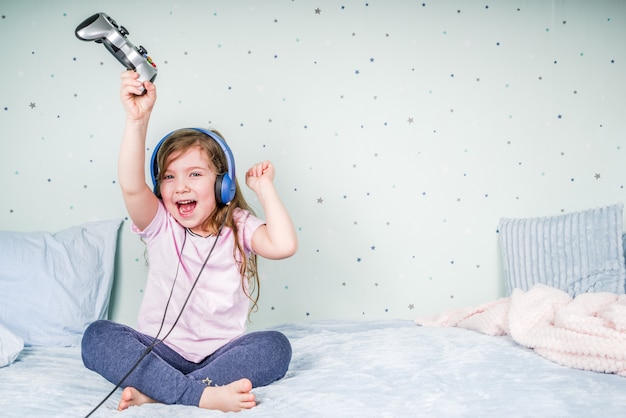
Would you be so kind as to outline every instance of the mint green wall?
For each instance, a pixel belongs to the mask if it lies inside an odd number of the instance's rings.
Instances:
[[[238,175],[256,161],[271,159],[277,167],[276,184],[297,225],[300,252],[290,260],[262,263],[261,309],[253,318],[255,328],[281,322],[334,318],[405,318],[483,302],[501,296],[504,288],[496,229],[499,218],[551,215],[626,201],[626,2],[616,1],[314,1],[62,1],[4,0],[0,2],[0,177],[0,229],[53,231],[86,221],[127,216],[116,182],[116,159],[124,117],[118,97],[119,74],[124,68],[100,45],[76,40],[73,29],[93,12],[104,11],[130,30],[130,41],[145,46],[160,68],[157,80],[159,98],[149,133],[150,147],[171,129],[187,126],[216,127],[226,136],[237,157]],[[134,325],[146,273],[142,244],[124,223],[111,313],[114,319]]]

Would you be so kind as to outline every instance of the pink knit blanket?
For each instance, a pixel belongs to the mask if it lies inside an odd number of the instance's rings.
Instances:
[[[431,317],[418,318],[414,321],[419,325],[428,326],[459,327],[477,331],[489,335],[509,335],[518,344],[532,349],[538,354],[560,365],[581,369],[622,375],[626,377],[626,295],[619,295],[611,293],[586,293],[573,298],[563,291],[547,286],[538,284],[526,292],[516,288],[510,297],[500,299],[474,307],[451,310]]]

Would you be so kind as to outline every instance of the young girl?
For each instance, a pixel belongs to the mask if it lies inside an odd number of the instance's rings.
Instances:
[[[283,334],[273,331],[245,333],[245,325],[249,312],[252,288],[258,285],[255,254],[271,259],[281,259],[293,255],[297,248],[297,238],[292,222],[273,185],[274,169],[270,162],[257,163],[246,172],[246,184],[258,197],[266,216],[265,222],[256,218],[247,205],[235,178],[231,179],[234,196],[223,198],[216,187],[231,163],[217,133],[191,129],[177,131],[162,141],[156,159],[155,189],[147,185],[144,172],[147,126],[156,98],[156,87],[146,80],[143,95],[137,72],[127,71],[122,74],[121,97],[126,113],[126,123],[119,156],[118,173],[123,197],[132,222],[132,229],[146,242],[150,267],[136,330],[110,321],[96,321],[86,329],[82,342],[82,357],[86,367],[99,373],[111,382],[125,387],[118,406],[119,410],[149,402],[192,405],[225,411],[237,411],[254,407],[256,403],[252,388],[268,384],[283,377],[291,360],[291,345]]]

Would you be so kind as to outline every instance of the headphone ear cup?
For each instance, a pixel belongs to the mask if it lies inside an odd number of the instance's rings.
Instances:
[[[222,185],[224,177],[224,174],[220,174],[216,176],[215,187],[215,198],[218,205],[222,205],[223,204],[222,195]]]
[[[216,202],[222,205],[226,205],[230,203],[234,197],[234,191],[233,183],[231,179],[227,173],[222,173],[224,174],[219,174],[216,178],[215,186],[215,190]]]

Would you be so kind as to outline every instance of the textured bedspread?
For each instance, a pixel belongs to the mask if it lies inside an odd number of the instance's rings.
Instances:
[[[560,366],[515,343],[508,336],[494,337],[459,328],[417,327],[413,321],[392,320],[388,321],[345,321],[290,324],[279,327],[292,341],[294,352],[292,364],[285,378],[267,387],[255,389],[259,406],[235,415],[239,417],[356,417],[471,416],[622,416],[626,408],[626,379],[620,376],[580,370]],[[44,348],[30,347],[25,350],[13,365],[0,369],[0,417],[82,417],[112,389],[111,384],[83,367],[78,348]],[[117,412],[118,392],[93,416],[104,417],[224,417],[223,413],[203,410],[193,407],[152,404]]]
[[[470,329],[490,335],[510,335],[515,342],[532,349],[538,354],[561,365],[600,372],[615,373],[626,376],[626,296],[605,292],[581,294],[573,298],[563,291],[549,286],[538,284],[526,292],[516,288],[510,297],[501,299],[474,307],[457,309],[429,318],[418,318],[415,322],[421,325],[453,326]]]

